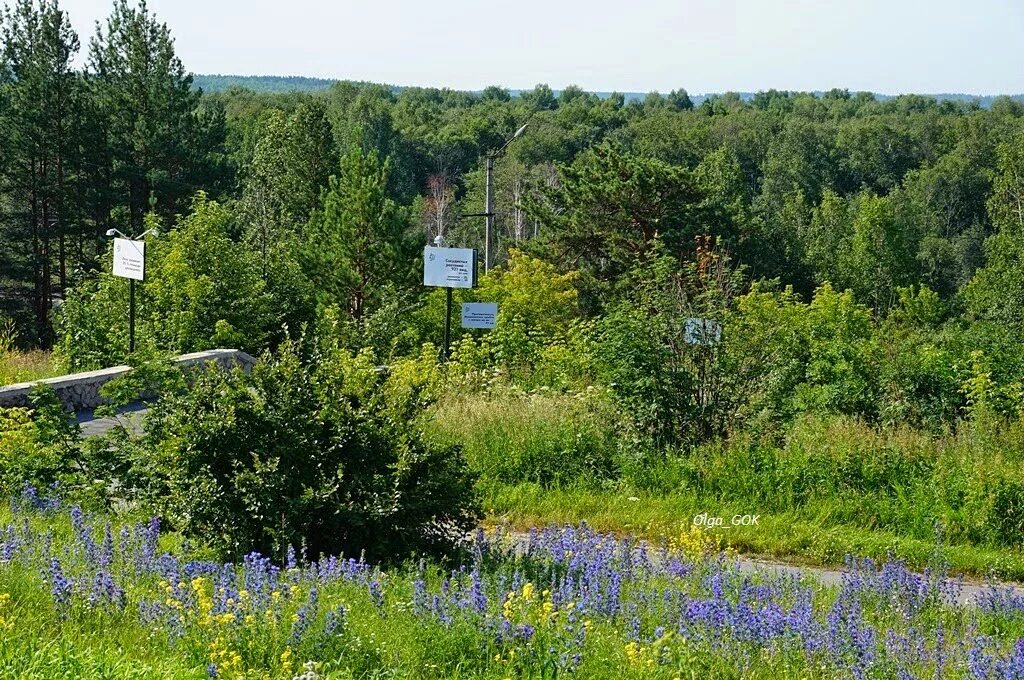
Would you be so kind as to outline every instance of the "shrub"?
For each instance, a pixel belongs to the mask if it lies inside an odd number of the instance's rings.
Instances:
[[[305,543],[313,553],[345,552],[383,559],[419,552],[446,552],[458,544],[479,518],[472,480],[459,449],[428,443],[409,422],[407,404],[389,400],[369,354],[353,355],[330,345],[306,347],[309,363],[302,361],[297,345],[286,341],[275,354],[265,355],[248,376],[239,371],[200,373],[189,392],[162,397],[148,417],[140,461],[149,471],[149,494],[176,527],[235,558],[253,550],[279,555],[287,546]],[[416,394],[405,394],[407,403],[415,401]]]
[[[81,485],[83,477],[88,475],[79,445],[78,426],[68,418],[52,388],[38,387],[32,393],[35,410],[20,408],[0,409],[0,493],[10,495],[17,494],[26,483],[39,488],[46,488],[58,483],[70,489]]]

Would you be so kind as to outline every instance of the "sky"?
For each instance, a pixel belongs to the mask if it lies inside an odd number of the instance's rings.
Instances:
[[[171,28],[179,55],[189,70],[203,74],[294,75],[476,90],[494,84],[520,90],[545,82],[556,90],[573,83],[591,91],[664,92],[683,87],[693,94],[771,89],[824,90],[836,87],[890,94],[959,92],[975,94],[1024,94],[1024,0],[564,0],[433,0],[149,0],[149,8]],[[96,21],[108,15],[112,0],[61,0],[86,47]]]

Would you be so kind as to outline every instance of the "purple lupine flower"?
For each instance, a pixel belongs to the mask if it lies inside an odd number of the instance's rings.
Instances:
[[[114,543],[111,525],[108,521],[104,527],[104,534],[102,543],[99,550],[97,564],[102,569],[109,568],[113,560],[114,550]]]
[[[136,571],[141,573],[150,569],[156,557],[157,550],[160,531],[160,521],[158,517],[153,517],[145,528],[141,530],[142,545],[136,561]]]
[[[0,562],[7,563],[11,562],[19,548],[21,542],[13,526],[8,526],[4,532],[3,540],[0,540]]]
[[[26,481],[22,487],[21,498],[21,506],[33,510],[38,509],[41,505],[41,500],[38,495],[36,487],[31,483]],[[12,509],[17,507],[12,502]]]
[[[297,611],[295,621],[293,622],[290,640],[290,644],[298,644],[304,634],[312,621],[316,616],[318,604],[318,589],[314,586],[309,592],[306,603]]]
[[[473,610],[479,614],[485,613],[488,605],[488,599],[484,591],[484,587],[479,567],[478,565],[474,565],[474,567],[470,574],[470,599]]]
[[[94,578],[93,583],[88,602],[90,607],[95,607],[104,604],[108,604],[121,608],[124,604],[124,594],[122,590],[116,583],[109,572],[101,570],[97,572]]]
[[[383,590],[380,582],[378,578],[373,578],[368,580],[367,587],[372,600],[377,609],[379,610],[383,609],[385,600]]]
[[[328,612],[326,619],[324,632],[329,636],[340,635],[344,633],[347,620],[348,608],[342,604]]]
[[[65,576],[62,570],[60,562],[57,557],[52,557],[50,564],[50,569],[51,591],[54,602],[60,607],[67,606],[70,602],[73,587],[73,583]]]

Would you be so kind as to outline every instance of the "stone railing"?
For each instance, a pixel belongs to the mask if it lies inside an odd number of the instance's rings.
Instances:
[[[67,410],[76,411],[92,409],[104,403],[99,390],[108,382],[124,375],[133,369],[128,366],[119,366],[95,371],[73,374],[31,382],[0,387],[0,407],[31,407],[30,394],[37,385],[47,385],[53,388],[58,398]],[[186,370],[214,363],[226,369],[237,365],[247,372],[257,361],[247,353],[233,349],[216,349],[207,351],[182,355],[171,360]]]

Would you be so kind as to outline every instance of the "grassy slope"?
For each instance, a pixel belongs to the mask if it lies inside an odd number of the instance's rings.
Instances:
[[[833,566],[841,565],[848,554],[884,560],[892,556],[904,560],[915,569],[926,568],[938,551],[953,573],[981,579],[990,576],[1017,581],[1024,580],[1024,552],[1008,548],[991,548],[967,544],[939,545],[935,542],[901,536],[891,531],[836,524],[825,505],[815,508],[760,515],[757,526],[728,526],[710,530],[721,537],[723,543],[746,555],[763,556],[806,564]],[[702,513],[723,518],[724,524],[729,525],[733,516],[752,513],[744,504],[704,500],[694,493],[651,494],[640,491],[598,491],[590,489],[545,489],[535,484],[514,485],[496,485],[484,488],[484,501],[489,524],[502,524],[518,529],[547,525],[585,522],[597,530],[640,536],[655,542],[678,535],[693,523],[693,518]]]

